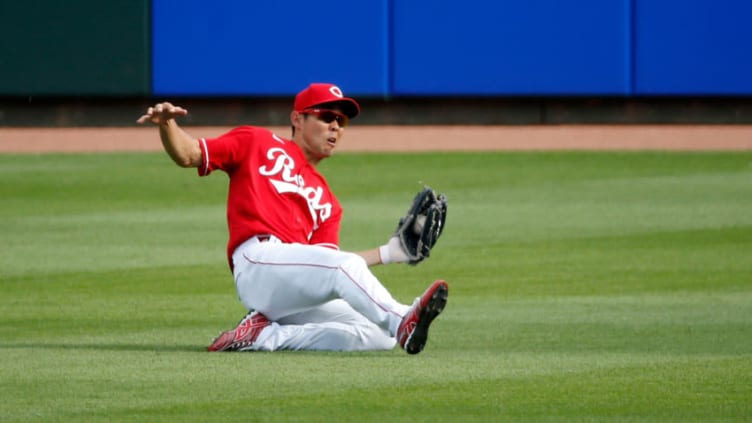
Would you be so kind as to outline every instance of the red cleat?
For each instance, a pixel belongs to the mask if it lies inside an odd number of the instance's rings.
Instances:
[[[251,346],[256,340],[263,329],[270,325],[270,321],[262,314],[257,312],[252,312],[243,318],[236,328],[232,330],[226,331],[219,335],[207,349],[209,351],[237,351]]]
[[[409,354],[416,354],[422,351],[427,341],[428,330],[431,323],[445,308],[448,296],[448,286],[446,282],[442,280],[436,280],[412,306],[403,318],[398,330],[397,336],[397,340],[401,347]]]

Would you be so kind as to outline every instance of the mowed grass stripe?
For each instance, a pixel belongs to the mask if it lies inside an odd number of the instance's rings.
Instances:
[[[437,322],[425,351],[414,358],[401,352],[339,353],[206,354],[202,348],[221,330],[235,324],[242,314],[224,256],[226,176],[197,179],[194,171],[175,168],[163,154],[0,155],[3,242],[0,246],[0,413],[3,421],[387,421],[748,421],[752,394],[752,212],[752,153],[575,153],[344,154],[320,165],[346,209],[342,242],[344,249],[368,248],[385,241],[416,191],[425,182],[450,196],[449,224],[431,259],[417,267],[393,266],[374,269],[400,301],[409,302],[436,276],[451,282],[450,305]]]

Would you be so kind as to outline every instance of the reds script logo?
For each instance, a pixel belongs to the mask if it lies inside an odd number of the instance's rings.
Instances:
[[[330,203],[321,203],[323,192],[322,187],[306,187],[303,175],[294,175],[295,163],[293,159],[281,148],[272,148],[267,151],[267,158],[273,161],[273,165],[270,170],[266,165],[259,168],[260,175],[268,176],[271,183],[279,194],[290,193],[300,195],[306,200],[314,225],[314,230],[317,229],[320,223],[326,221],[331,215],[331,211],[332,207]]]

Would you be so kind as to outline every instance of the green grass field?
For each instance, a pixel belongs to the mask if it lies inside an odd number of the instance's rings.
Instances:
[[[164,154],[0,155],[0,421],[67,421],[300,421],[707,422],[743,422],[752,420],[752,153],[548,153],[342,154],[320,165],[346,209],[341,246],[351,251],[383,244],[422,183],[447,193],[450,203],[447,228],[430,260],[416,267],[398,265],[373,269],[400,301],[409,302],[436,277],[450,281],[449,305],[433,326],[425,352],[411,357],[400,351],[361,353],[282,352],[209,354],[203,348],[222,330],[233,326],[243,314],[224,257],[226,235],[224,212],[226,177],[219,173],[206,179],[173,165]]]

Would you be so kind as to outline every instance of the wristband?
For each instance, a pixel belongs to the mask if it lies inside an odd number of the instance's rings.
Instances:
[[[389,246],[390,245],[386,244],[379,247],[379,253],[382,264],[388,264],[392,263],[390,254],[389,253]]]
[[[409,261],[409,257],[407,255],[402,249],[400,241],[397,236],[394,236],[389,239],[388,243],[379,247],[379,253],[381,258],[382,264],[401,263]]]

